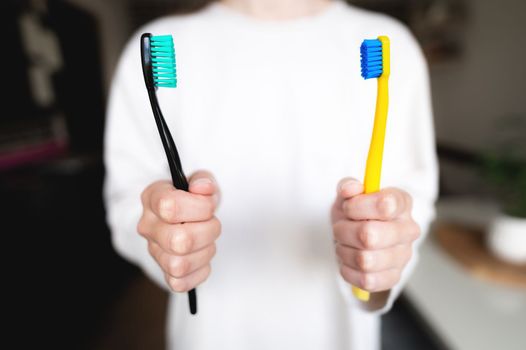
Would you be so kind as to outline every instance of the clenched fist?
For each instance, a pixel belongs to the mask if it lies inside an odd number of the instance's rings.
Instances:
[[[217,184],[211,174],[201,171],[195,173],[189,180],[189,192],[175,189],[169,181],[159,181],[151,184],[143,192],[141,196],[143,208],[143,214],[138,224],[138,231],[148,242],[148,250],[164,272],[166,281],[172,290],[176,292],[184,292],[188,291],[205,281],[211,272],[210,262],[216,251],[215,241],[219,237],[221,230],[221,223],[214,215],[219,196]]]
[[[346,178],[339,182],[337,197],[332,208],[331,215],[336,252],[339,261],[341,275],[346,281],[355,286],[371,292],[377,292],[389,290],[400,280],[401,272],[412,256],[412,243],[420,236],[420,228],[412,218],[411,213],[412,200],[409,194],[399,189],[389,188],[371,194],[363,194],[364,188],[360,182],[354,179]]]

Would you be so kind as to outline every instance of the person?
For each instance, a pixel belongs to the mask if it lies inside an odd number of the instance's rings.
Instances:
[[[437,169],[428,73],[425,58],[414,37],[406,27],[388,16],[361,9],[338,0],[220,0],[190,14],[164,16],[144,25],[132,36],[118,63],[110,91],[105,138],[106,178],[104,192],[114,247],[121,255],[138,266],[159,285],[171,291],[166,332],[170,349],[379,349],[380,315],[388,311],[416,264],[418,247],[434,216],[434,203],[437,193]],[[141,71],[139,38],[141,33],[173,34],[177,58],[178,89],[158,89],[160,104],[177,145],[189,184],[189,192],[178,191],[171,185],[168,166],[151,111]],[[374,115],[377,82],[360,78],[360,42],[387,34],[391,40],[390,102],[381,191],[364,195],[362,182]],[[199,308],[197,315],[190,315],[186,292],[197,286]],[[351,292],[351,284],[372,292],[370,302],[358,301]]]

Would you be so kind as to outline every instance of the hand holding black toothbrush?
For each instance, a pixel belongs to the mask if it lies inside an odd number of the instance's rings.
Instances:
[[[214,215],[218,190],[212,176],[205,172],[198,172],[192,176],[190,186],[183,172],[178,152],[157,100],[156,91],[158,87],[176,87],[175,51],[171,35],[156,36],[146,33],[141,36],[141,53],[143,73],[148,94],[158,131],[168,160],[173,186],[164,182],[157,182],[149,186],[143,193],[142,197],[144,213],[139,223],[139,233],[147,239],[149,251],[165,273],[165,277],[172,290],[179,292],[188,290],[190,313],[197,314],[197,298],[194,286],[205,280],[210,272],[210,261],[215,253],[215,240],[219,237],[221,226],[219,221]],[[174,191],[173,187],[183,191]]]

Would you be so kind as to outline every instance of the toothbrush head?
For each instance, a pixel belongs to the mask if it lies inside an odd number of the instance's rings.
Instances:
[[[381,36],[376,39],[367,39],[363,41],[360,48],[361,58],[361,74],[364,79],[377,78],[389,75],[389,40],[386,36]]]
[[[141,36],[141,52],[144,78],[148,88],[153,89],[160,87],[175,88],[177,84],[176,67],[175,52],[172,35],[164,35],[154,36],[149,33],[146,33]]]

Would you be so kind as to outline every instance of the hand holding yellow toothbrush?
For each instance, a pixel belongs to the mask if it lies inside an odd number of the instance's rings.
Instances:
[[[338,187],[338,196],[332,210],[333,233],[336,244],[336,253],[340,262],[342,277],[353,286],[353,293],[359,300],[368,301],[372,292],[387,291],[396,285],[400,279],[403,269],[411,258],[413,241],[417,239],[420,233],[419,227],[411,217],[411,196],[403,190],[392,188],[380,190],[380,182],[388,105],[389,53],[389,39],[383,36],[373,40],[365,40],[362,46],[362,74],[365,79],[378,78],[378,89],[374,124],[363,186],[358,180],[346,178],[341,181]]]

